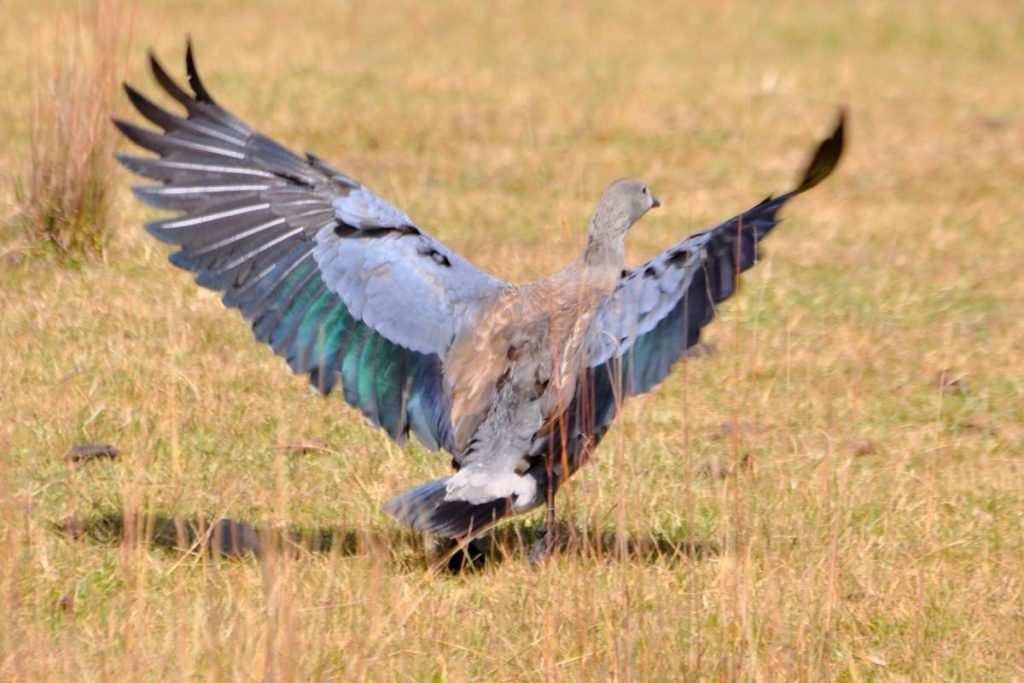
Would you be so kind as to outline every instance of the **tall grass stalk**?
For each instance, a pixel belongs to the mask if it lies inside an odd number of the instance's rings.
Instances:
[[[118,49],[130,23],[130,14],[117,1],[97,0],[79,5],[73,13],[59,19],[62,28],[38,46],[30,135],[30,166],[16,184],[16,200],[20,208],[15,220],[26,242],[44,252],[52,251],[64,258],[87,258],[101,255],[111,232],[110,209],[115,177],[112,157],[116,134],[109,122],[117,91],[116,85],[124,58]]]

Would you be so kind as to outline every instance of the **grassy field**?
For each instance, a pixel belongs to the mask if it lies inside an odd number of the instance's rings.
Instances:
[[[0,680],[619,680],[947,680],[1024,681],[1024,10],[1014,2],[687,3],[349,2],[191,2],[137,2],[124,77],[153,94],[143,51],[153,45],[175,75],[183,73],[184,35],[191,33],[207,83],[222,103],[292,148],[314,150],[404,208],[427,230],[499,277],[520,281],[550,273],[581,248],[590,211],[605,184],[620,175],[643,175],[664,204],[630,235],[630,259],[637,261],[788,186],[843,102],[851,110],[848,155],[834,178],[786,208],[787,220],[706,335],[718,352],[683,365],[656,392],[632,402],[590,465],[559,496],[570,546],[542,568],[528,566],[524,551],[541,520],[535,514],[498,529],[484,570],[453,575],[432,570],[432,549],[379,512],[389,495],[447,470],[448,460],[416,445],[397,449],[336,397],[324,401],[253,340],[246,324],[166,262],[167,251],[139,227],[150,216],[127,191],[133,180],[118,170],[113,238],[100,260],[72,266],[25,256],[25,242],[9,227],[0,236]],[[64,2],[9,0],[1,26],[0,215],[15,213],[15,179],[28,173],[30,116],[39,57],[59,49]],[[228,559],[187,551],[192,538],[223,517],[261,528],[262,556]],[[116,444],[121,458],[69,467],[64,453],[86,441]]]

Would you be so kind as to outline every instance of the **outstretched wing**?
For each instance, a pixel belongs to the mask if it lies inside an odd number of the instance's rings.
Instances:
[[[186,65],[191,94],[177,85],[151,54],[151,67],[158,84],[187,111],[183,118],[164,110],[127,84],[124,89],[136,109],[162,133],[115,119],[122,134],[159,157],[117,155],[118,160],[133,172],[162,183],[133,188],[138,198],[155,207],[183,212],[179,216],[146,224],[147,230],[161,240],[181,247],[170,256],[173,264],[195,273],[198,284],[223,292],[223,302],[251,321],[256,338],[270,345],[298,373],[308,373],[313,385],[325,394],[341,383],[346,400],[401,443],[411,429],[430,449],[449,444],[450,426],[442,392],[441,365],[453,338],[506,285],[474,268],[470,263],[420,230],[406,214],[359,183],[311,154],[301,158],[248,126],[215,102],[199,79],[189,44]]]
[[[701,330],[713,319],[716,305],[734,294],[738,273],[752,267],[758,259],[758,242],[778,224],[777,212],[793,197],[812,188],[833,172],[843,151],[845,118],[842,111],[833,134],[819,145],[795,190],[769,199],[714,228],[685,239],[639,267],[625,273],[611,297],[602,306],[588,332],[586,357],[589,368],[582,379],[568,416],[567,444],[582,436],[600,438],[614,418],[618,403],[625,397],[649,391],[667,376],[673,364],[699,341]]]

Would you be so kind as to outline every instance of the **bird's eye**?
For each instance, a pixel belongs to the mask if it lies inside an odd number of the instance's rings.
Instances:
[[[646,187],[642,187],[642,192],[643,194],[647,194],[648,191]]]

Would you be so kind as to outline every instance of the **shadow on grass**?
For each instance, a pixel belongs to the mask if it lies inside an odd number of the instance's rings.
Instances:
[[[69,537],[107,545],[133,545],[140,543],[167,550],[227,558],[260,557],[270,549],[279,552],[312,552],[328,554],[334,552],[346,556],[356,555],[358,545],[356,531],[337,527],[275,529],[226,518],[210,521],[199,518],[172,517],[161,515],[130,515],[127,519],[123,511],[111,511],[76,519],[67,520],[57,527]]]
[[[130,545],[143,544],[169,551],[183,552],[215,558],[236,559],[264,556],[268,553],[300,555],[306,553],[357,555],[362,544],[390,547],[400,544],[415,544],[415,535],[384,534],[379,537],[344,527],[326,527],[276,529],[227,518],[209,521],[198,518],[172,517],[161,515],[125,515],[123,511],[108,511],[54,525],[69,538],[107,545]],[[588,561],[614,561],[623,556],[626,561],[645,564],[699,560],[720,554],[715,543],[679,539],[675,536],[653,534],[619,539],[610,531],[595,532],[562,525],[559,529],[557,556]],[[475,572],[509,561],[525,562],[537,533],[536,529],[512,523],[461,548],[453,541],[438,539],[433,548],[427,547],[427,565],[454,573]]]
[[[714,543],[682,538],[687,535],[684,529],[671,534],[649,534],[629,536],[620,539],[614,531],[604,530],[596,533],[592,530],[560,524],[558,531],[558,544],[552,556],[592,562],[617,561],[645,564],[699,561],[719,554],[720,548]],[[542,529],[528,528],[513,522],[457,550],[455,542],[448,542],[445,555],[447,570],[456,573],[479,570],[507,561],[526,562],[535,543],[542,543]]]

